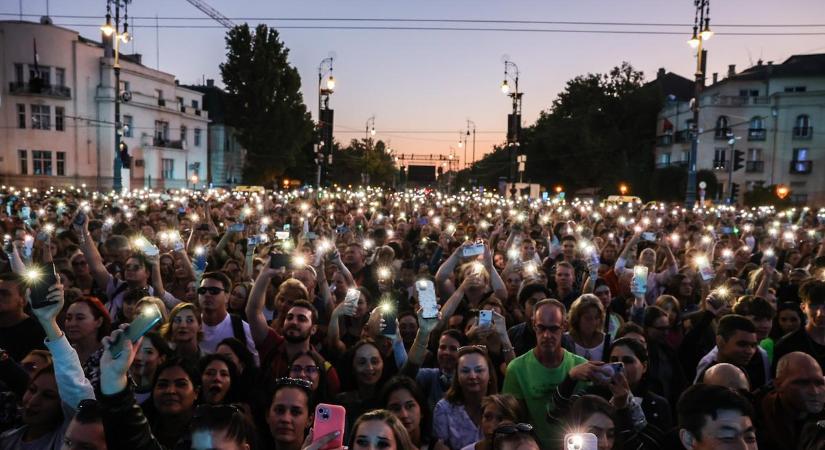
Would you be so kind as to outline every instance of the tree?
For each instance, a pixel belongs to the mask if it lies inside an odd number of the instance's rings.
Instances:
[[[388,154],[386,145],[382,140],[374,141],[370,139],[353,139],[347,147],[341,148],[335,144],[333,148],[333,168],[330,174],[332,181],[341,185],[360,185],[368,178],[370,185],[393,186],[397,172],[393,162],[392,156]]]
[[[298,71],[288,63],[288,50],[280,40],[277,31],[260,23],[252,33],[247,23],[231,29],[226,36],[227,58],[220,68],[227,93],[228,120],[238,131],[239,142],[248,151],[244,169],[244,182],[267,185],[288,170],[297,169],[300,175],[306,176],[303,154],[311,152],[313,133],[313,123],[300,92],[301,83]]]

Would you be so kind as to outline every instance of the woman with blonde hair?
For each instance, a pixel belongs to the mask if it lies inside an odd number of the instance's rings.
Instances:
[[[484,439],[472,444],[466,446],[461,450],[492,450],[493,437],[494,433],[498,426],[504,423],[520,423],[524,414],[522,406],[516,398],[509,394],[493,394],[483,398],[481,403],[482,409],[481,429],[484,435]]]
[[[161,335],[169,344],[177,356],[187,359],[195,363],[199,360],[202,355],[199,344],[202,338],[202,321],[200,311],[198,307],[191,303],[180,303],[173,308],[169,315],[169,320],[165,323],[161,329]]]
[[[392,412],[382,409],[378,409],[363,414],[357,419],[353,428],[352,437],[348,448],[355,450],[367,450],[377,448],[388,450],[416,450],[402,422]]]
[[[603,361],[607,355],[607,350],[610,345],[610,335],[604,332],[605,311],[601,300],[593,294],[584,294],[574,301],[568,314],[569,331],[566,335],[572,340],[572,352],[591,361]]]

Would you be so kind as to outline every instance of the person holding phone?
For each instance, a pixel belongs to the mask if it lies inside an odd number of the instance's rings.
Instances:
[[[23,423],[21,427],[0,434],[0,448],[8,449],[29,447],[55,450],[62,449],[65,436],[74,436],[70,428],[78,426],[77,420],[73,420],[75,413],[81,405],[95,398],[94,389],[89,381],[84,375],[80,360],[57,323],[57,317],[64,305],[64,297],[63,286],[59,283],[50,287],[46,299],[50,304],[31,310],[46,336],[45,344],[52,356],[53,365],[40,368],[32,374],[25,393],[22,399]],[[87,436],[92,442],[105,449],[103,425],[98,421],[91,420]]]
[[[678,273],[679,265],[671,249],[666,240],[659,239],[658,244],[658,248],[664,251],[666,259],[666,264],[662,270],[658,272],[656,266],[657,256],[655,248],[646,248],[638,254],[638,264],[648,268],[647,289],[645,295],[645,300],[648,305],[653,304],[658,296],[664,293],[670,279]],[[639,242],[641,237],[641,232],[636,232],[627,243],[614,265],[615,274],[620,278],[628,269],[626,267],[631,250],[635,248]]]

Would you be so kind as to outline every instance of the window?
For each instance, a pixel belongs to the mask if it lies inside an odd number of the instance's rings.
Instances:
[[[23,77],[24,71],[23,64],[17,63],[14,64],[15,72],[15,82],[18,83],[23,83],[24,81],[24,75]]]
[[[64,107],[55,107],[55,129],[58,131],[64,131],[65,111]]]
[[[65,152],[56,152],[56,167],[57,175],[60,176],[64,176],[65,174]]]
[[[726,166],[726,148],[716,148],[714,155],[713,168],[718,170],[719,169],[724,169]]]
[[[682,150],[682,161],[686,162],[690,162],[689,161],[690,154],[688,150],[684,150],[683,152]]]
[[[806,86],[789,86],[784,88],[784,92],[789,93],[794,93],[794,92],[798,93],[802,92],[806,92]]]
[[[183,113],[183,111],[185,107],[184,98],[182,97],[177,97],[177,102],[179,106],[179,108]]]
[[[25,104],[17,104],[18,126],[19,129],[25,129],[26,127],[26,108]]]
[[[131,91],[130,90],[130,83],[129,81],[121,80],[120,83],[120,88],[121,92]]]
[[[164,141],[168,140],[169,126],[168,122],[160,121],[155,121],[155,138],[160,141]]]
[[[793,151],[793,161],[807,161],[808,159],[808,148],[794,148]]]
[[[663,165],[669,165],[671,161],[671,153],[662,153],[660,156],[660,164]]]
[[[793,138],[799,138],[806,139],[812,137],[812,129],[810,126],[810,119],[808,115],[803,114],[796,117],[795,123],[795,127],[793,129]]]
[[[125,137],[129,137],[129,138],[133,137],[133,117],[130,115],[124,115],[123,118],[123,124],[124,128],[123,135]]]
[[[739,94],[739,96],[744,97],[755,97],[759,96],[759,91],[754,89],[740,89]]]
[[[798,115],[796,119],[796,126],[800,128],[808,128],[810,123],[809,116],[807,115]]]
[[[762,159],[762,149],[760,148],[749,148],[747,152],[747,161],[761,161]]]
[[[159,89],[156,89],[157,98],[158,106],[164,107],[166,105],[165,100],[163,96],[163,91]]]
[[[28,166],[27,151],[25,150],[18,150],[19,163],[20,167],[20,172],[23,176],[28,174]]]
[[[35,175],[44,175],[48,176],[52,175],[52,164],[51,151],[44,151],[32,151],[33,173]]]
[[[750,124],[750,128],[753,129],[763,129],[764,127],[764,121],[762,117],[758,116],[751,118]]]
[[[66,85],[65,74],[65,69],[63,68],[56,68],[55,71],[55,80],[54,84],[57,86],[64,86]]]
[[[729,132],[728,123],[728,117],[723,115],[718,117],[716,122],[715,131],[715,138],[719,139],[726,138]]]
[[[199,109],[199,104],[198,100],[192,100],[191,103],[191,107],[195,109]]]
[[[51,113],[49,105],[31,105],[32,123],[32,129],[37,129],[48,130],[51,128],[50,119],[50,113]]]
[[[48,66],[38,66],[36,71],[34,66],[29,66],[29,82],[32,82],[32,80],[39,78],[45,86],[51,84],[50,69]]]
[[[174,159],[162,159],[162,179],[173,179],[174,175]]]
[[[196,147],[200,147],[201,145],[201,129],[199,128],[195,128],[194,131],[194,146]]]
[[[181,124],[180,131],[180,138],[181,142],[186,142],[187,140],[187,127],[182,125]]]

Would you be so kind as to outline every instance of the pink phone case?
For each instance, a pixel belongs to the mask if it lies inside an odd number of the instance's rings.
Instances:
[[[313,442],[316,442],[326,435],[335,431],[339,431],[339,436],[320,449],[323,450],[337,449],[343,446],[346,410],[343,406],[326,404],[322,403],[316,406],[313,430]]]

